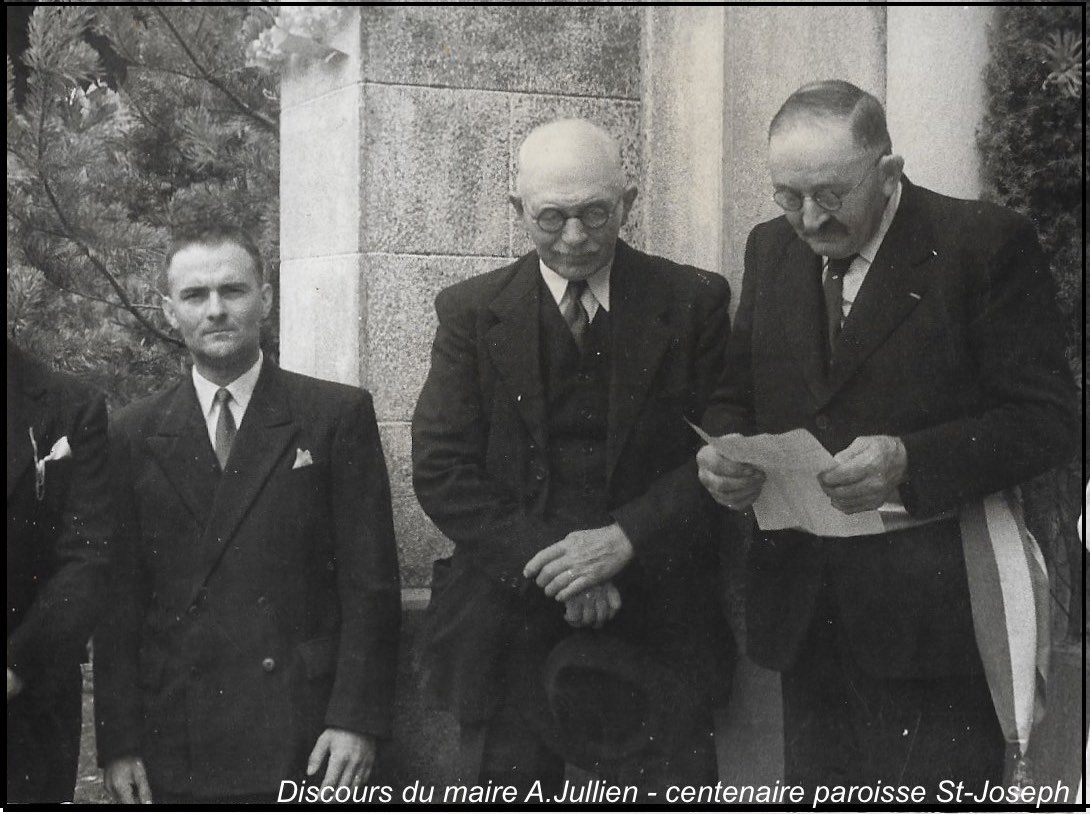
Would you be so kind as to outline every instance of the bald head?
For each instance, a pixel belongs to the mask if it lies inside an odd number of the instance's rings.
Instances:
[[[611,261],[621,228],[626,222],[637,193],[636,186],[626,186],[619,145],[605,130],[585,120],[568,119],[556,121],[538,127],[529,134],[520,148],[516,192],[510,196],[510,201],[532,240],[543,263],[568,280],[586,279]]]
[[[565,119],[544,124],[533,130],[524,141],[519,151],[516,187],[520,196],[525,196],[542,187],[573,182],[601,184],[618,193],[626,188],[619,144],[607,131],[589,121],[577,119]]]

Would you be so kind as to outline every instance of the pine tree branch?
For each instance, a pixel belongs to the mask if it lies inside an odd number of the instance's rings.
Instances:
[[[222,82],[212,74],[201,62],[161,7],[154,5],[152,10],[159,16],[181,48],[201,75],[202,79],[225,95],[234,105],[251,118],[267,131],[276,134],[279,129],[277,123],[260,112],[254,109],[236,95]]]
[[[96,257],[89,246],[79,238],[69,222],[44,173],[41,177],[43,188],[51,204],[67,233],[66,237],[77,246],[80,251],[95,268],[108,282],[117,295],[122,307],[129,311],[144,328],[163,341],[179,346],[183,344],[180,340],[162,331],[136,308],[115,275]]]
[[[42,275],[48,283],[58,290],[67,293],[92,301],[107,305],[119,310],[124,310],[132,313],[131,309],[136,308],[155,312],[161,310],[161,306],[144,303],[132,303],[127,307],[118,302],[67,286],[51,278],[46,274]]]

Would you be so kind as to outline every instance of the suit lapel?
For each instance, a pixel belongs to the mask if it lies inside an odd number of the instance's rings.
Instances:
[[[514,395],[517,409],[529,433],[541,447],[545,447],[547,424],[545,398],[540,359],[539,301],[540,297],[538,258],[535,252],[522,259],[508,284],[492,302],[489,308],[498,320],[486,333],[488,352],[498,372]]]
[[[804,241],[796,237],[788,243],[771,290],[777,293],[774,299],[779,304],[778,327],[785,333],[787,342],[800,367],[804,378],[815,401],[821,402],[827,399],[830,393],[825,373],[825,321],[824,298],[821,281],[821,260]]]
[[[272,363],[266,361],[234,442],[226,471],[219,480],[214,496],[211,513],[200,542],[201,564],[194,574],[193,591],[199,590],[219,561],[228,543],[232,538],[273,471],[296,435],[297,428],[294,423],[279,371]]]
[[[653,277],[649,275],[635,252],[622,242],[618,242],[610,283],[610,308],[611,336],[623,338],[612,343],[607,448],[607,481],[611,478],[620,454],[642,408],[671,338],[668,316],[672,303],[669,289],[657,285]]]
[[[829,392],[826,401],[848,382],[861,366],[923,299],[930,282],[930,263],[937,255],[929,223],[920,208],[913,187],[905,180],[898,211],[865,278],[837,341],[829,371]]]
[[[204,526],[210,513],[216,484],[219,478],[218,467],[192,380],[188,376],[178,382],[173,393],[166,400],[164,412],[155,433],[147,438],[146,443],[152,455],[200,527]]]
[[[16,487],[34,465],[34,455],[30,435],[32,427],[39,447],[38,456],[45,456],[50,450],[41,448],[45,438],[42,420],[47,412],[44,408],[47,394],[45,387],[33,366],[22,362],[9,345],[8,356],[8,375],[7,494],[10,498]]]

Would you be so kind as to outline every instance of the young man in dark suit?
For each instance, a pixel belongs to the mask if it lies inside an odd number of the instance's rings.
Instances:
[[[463,781],[507,783],[527,788],[540,779],[546,800],[563,782],[566,748],[547,734],[554,720],[545,698],[543,669],[551,651],[578,628],[593,628],[682,674],[697,711],[673,719],[675,748],[665,754],[634,756],[612,772],[648,790],[666,782],[715,782],[716,767],[710,710],[713,694],[722,689],[730,637],[718,609],[716,506],[705,496],[676,488],[695,476],[695,436],[684,420],[699,417],[722,361],[728,326],[729,289],[722,277],[637,251],[617,238],[638,191],[626,182],[616,141],[589,121],[567,120],[543,125],[528,136],[520,150],[517,191],[510,200],[537,249],[504,267],[453,286],[437,297],[438,326],[430,369],[413,418],[414,485],[423,509],[456,546],[452,559],[437,561],[424,641],[430,688],[461,720]],[[667,701],[652,691],[645,711],[630,706],[618,720],[602,720],[601,729],[639,727]]]
[[[81,673],[79,667],[89,637],[102,608],[108,561],[108,546],[114,534],[108,479],[107,417],[104,397],[69,376],[51,371],[9,342],[7,352],[7,803],[55,803],[71,801],[76,781],[81,715]]]
[[[931,801],[943,780],[961,780],[976,793],[985,781],[1000,782],[1004,767],[1005,743],[977,647],[962,536],[961,510],[1061,463],[1075,446],[1078,428],[1071,377],[1064,359],[1051,278],[1031,223],[1012,212],[984,202],[955,200],[911,184],[902,174],[903,158],[893,153],[881,103],[848,82],[826,81],[804,86],[787,100],[769,127],[769,162],[775,198],[786,214],[753,229],[746,248],[744,284],[724,374],[704,421],[711,433],[778,433],[805,427],[835,456],[818,481],[835,509],[847,514],[880,509],[885,533],[830,539],[795,530],[759,532],[748,558],[747,648],[754,661],[783,673],[786,782],[807,785],[896,783],[924,786]],[[761,494],[766,475],[707,446],[698,455],[701,480],[720,503],[741,511]],[[1002,634],[1002,618],[977,620]]]
[[[120,802],[274,801],[283,780],[353,786],[368,780],[378,740],[390,732],[400,612],[399,582],[387,475],[370,396],[364,391],[283,371],[262,356],[259,329],[273,302],[258,250],[244,233],[212,230],[177,238],[166,260],[164,312],[194,357],[191,375],[120,412],[111,430],[123,560],[117,564],[111,612],[97,634],[95,691],[99,758],[106,770],[106,786]]]

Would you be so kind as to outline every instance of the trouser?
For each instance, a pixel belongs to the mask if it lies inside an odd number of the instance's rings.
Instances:
[[[982,789],[984,782],[1001,783],[1006,746],[983,673],[925,678],[893,678],[876,676],[862,669],[854,660],[839,619],[831,589],[823,587],[812,626],[807,634],[795,663],[782,676],[785,752],[785,783],[805,786],[812,791],[816,786],[888,784],[924,787],[928,801],[932,801],[941,781],[964,781],[966,792]]]
[[[73,666],[59,685],[39,695],[35,686],[30,685],[7,704],[7,803],[56,803],[72,801],[77,777],[81,720],[81,675],[77,666]]]
[[[523,802],[536,781],[546,803],[563,789],[566,765],[563,742],[558,742],[556,733],[542,717],[547,714],[540,705],[542,698],[512,691],[509,684],[508,691],[495,714],[485,722],[462,723],[460,730],[460,774],[462,783],[506,785],[519,789],[519,799]],[[618,765],[583,767],[609,783],[622,786],[636,786],[641,794],[641,802],[662,802],[667,785],[715,785],[718,776],[712,715],[710,708],[684,724],[687,730],[677,733],[668,752],[653,749]],[[643,796],[656,791],[657,797]]]

